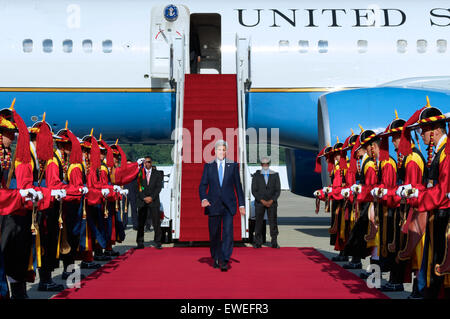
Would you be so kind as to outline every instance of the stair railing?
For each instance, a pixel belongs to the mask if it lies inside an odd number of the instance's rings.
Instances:
[[[181,198],[182,159],[183,119],[184,97],[185,71],[185,49],[186,45],[184,36],[174,38],[173,46],[171,46],[171,71],[170,71],[172,79],[169,79],[175,88],[176,97],[175,101],[176,105],[175,118],[175,129],[171,136],[174,140],[173,157],[174,166],[173,175],[174,181],[171,193],[171,214],[170,218],[172,219],[172,239],[179,239],[180,235],[180,222]]]
[[[248,167],[247,155],[246,124],[246,94],[249,90],[251,86],[251,39],[247,37],[241,37],[236,33],[236,67],[238,111],[238,150],[240,165],[240,176],[244,191],[246,215],[241,217],[241,232],[242,238],[249,238],[249,221],[251,205],[251,178]]]

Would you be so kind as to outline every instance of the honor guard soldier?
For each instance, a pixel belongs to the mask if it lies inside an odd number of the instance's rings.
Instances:
[[[348,138],[344,144],[343,149],[345,155],[349,149],[351,153],[350,159],[350,163],[345,178],[346,184],[346,188],[342,189],[341,194],[344,199],[348,201],[345,213],[346,228],[345,231],[346,244],[348,240],[350,232],[355,222],[356,216],[355,196],[353,196],[353,193],[350,188],[353,185],[358,181],[358,175],[356,155],[353,151],[359,137],[359,135],[355,135],[352,130],[352,135]],[[348,256],[345,256],[344,251],[342,257],[335,261],[348,261]]]
[[[34,239],[32,225],[35,226],[36,202],[43,198],[43,192],[34,190],[30,148],[30,140],[28,130],[23,120],[14,109],[14,100],[11,108],[0,110],[1,151],[0,149],[1,165],[2,188],[6,190],[18,188],[20,195],[24,198],[19,205],[18,196],[10,198],[9,209],[5,209],[0,215],[0,260],[0,279],[2,295],[8,297],[5,293],[7,287],[3,278],[6,274],[11,288],[11,298],[16,299],[23,299],[28,298],[26,290],[26,282],[34,282],[36,266],[32,257],[33,241]],[[10,145],[15,138],[15,132],[19,133],[14,156],[11,157]]]
[[[427,96],[427,105],[414,113],[404,126],[418,130],[425,145],[428,145],[428,155],[426,166],[428,170],[428,179],[427,188],[413,188],[411,184],[403,187],[408,198],[417,198],[417,212],[427,213],[427,217],[424,248],[422,262],[418,278],[418,289],[426,299],[433,298],[433,299],[444,296],[449,297],[448,292],[450,285],[450,269],[448,237],[448,228],[450,201],[447,196],[449,179],[449,161],[450,147],[448,143],[446,128],[447,117],[437,108],[431,106]],[[405,155],[412,151],[408,137],[409,131],[403,130],[400,145],[400,152]],[[408,220],[405,228],[409,228],[412,220]]]
[[[102,248],[106,248],[106,241],[103,226],[104,213],[101,208],[104,201],[110,193],[109,189],[104,189],[103,184],[99,181],[101,164],[100,155],[100,149],[96,139],[93,135],[93,128],[90,135],[83,137],[81,143],[86,172],[86,185],[89,190],[86,196],[86,202],[83,208],[83,215],[82,230],[80,233],[80,249],[83,253],[82,263],[80,264],[80,268],[85,269],[95,269],[101,267],[101,265],[93,262],[94,258],[93,253],[96,243]]]
[[[59,245],[60,221],[62,217],[62,200],[66,195],[66,185],[62,182],[64,178],[62,164],[62,155],[57,149],[54,154],[53,143],[53,135],[49,124],[45,122],[45,112],[42,121],[36,122],[30,130],[32,164],[35,172],[35,186],[40,187],[44,186],[51,191],[52,200],[48,208],[39,210],[38,215],[40,249],[41,255],[41,264],[39,268],[39,281],[38,291],[61,291],[66,288],[62,285],[56,284],[52,279],[52,271],[59,267]]]
[[[331,226],[329,230],[330,236],[330,244],[334,246],[334,250],[339,251],[339,255],[332,260],[336,261],[346,261],[346,258],[343,254],[346,239],[345,236],[345,218],[346,202],[341,193],[342,189],[346,186],[346,182],[345,177],[348,170],[348,164],[346,158],[346,152],[343,151],[344,144],[337,139],[337,143],[333,146],[334,160],[333,180],[331,192],[328,193],[328,195],[335,205],[332,209],[332,218]],[[348,139],[346,141],[348,144]]]
[[[388,202],[384,196],[391,190],[394,191],[397,189],[397,164],[394,159],[389,154],[389,138],[388,133],[390,125],[389,124],[385,131],[377,135],[372,141],[368,152],[377,164],[378,177],[379,183],[372,189],[371,194],[374,200],[374,215],[369,217],[369,233],[365,240],[373,240],[375,245],[372,252],[371,262],[380,266],[382,272],[389,271],[394,255],[389,253],[388,248],[388,243],[392,241],[393,229],[393,219],[396,203]],[[365,280],[371,273],[361,274]]]
[[[396,208],[393,221],[393,231],[392,240],[388,245],[389,252],[394,253],[395,258],[392,261],[389,280],[386,284],[381,287],[381,291],[404,291],[403,283],[411,282],[411,272],[416,274],[420,267],[422,257],[424,236],[423,232],[409,231],[402,228],[410,214],[417,214],[412,207],[417,205],[416,199],[410,199],[406,200],[402,195],[403,187],[400,186],[396,191],[390,189],[385,197]],[[410,139],[409,141],[411,152],[405,156],[399,152],[399,145],[402,132],[405,128],[406,121],[399,118],[396,112],[396,118],[392,121],[386,134],[387,136],[391,136],[397,157],[397,163],[398,167],[397,176],[397,185],[412,185],[413,188],[422,188],[426,180],[425,160],[420,151]],[[411,295],[407,298],[412,299],[422,298],[417,288],[417,278],[414,278],[413,289]]]
[[[83,211],[84,199],[89,189],[85,186],[86,182],[86,175],[82,157],[81,145],[78,139],[68,128],[68,121],[65,128],[59,131],[54,137],[57,148],[61,153],[64,160],[63,164],[64,170],[65,180],[68,186],[67,196],[64,198],[63,207],[63,218],[62,239],[60,245],[60,251],[59,256],[63,263],[63,268],[62,279],[66,280],[75,270],[73,266],[76,259],[81,259],[79,252],[80,237],[79,228],[82,222],[82,217],[79,211]],[[81,273],[81,280],[85,276]]]
[[[347,243],[344,249],[344,254],[348,256],[352,256],[352,260],[347,264],[343,265],[343,268],[350,269],[362,269],[361,259],[370,255],[370,248],[374,246],[374,242],[366,242],[365,237],[368,231],[369,221],[369,210],[373,204],[373,198],[370,192],[378,183],[378,168],[371,154],[368,154],[368,149],[372,150],[372,144],[377,134],[371,130],[364,130],[359,137],[355,152],[365,153],[362,157],[361,173],[360,184],[356,184],[352,185],[351,189],[356,198],[357,204],[356,208],[359,216],[355,223],[351,232]]]
[[[104,258],[104,260],[109,260],[113,257],[120,256],[119,252],[113,250],[112,246],[115,244],[117,236],[117,225],[116,221],[117,217],[117,212],[119,209],[118,205],[120,198],[120,193],[121,189],[120,186],[113,183],[111,174],[114,167],[114,157],[113,152],[109,145],[102,139],[101,133],[98,141],[101,153],[100,157],[101,159],[100,180],[106,189],[106,187],[110,190],[110,194],[104,204],[106,207],[103,208],[107,211],[107,217],[105,217],[105,222],[107,245],[104,252],[99,251],[96,257]]]
[[[339,255],[332,258],[332,261],[348,261],[348,256],[344,256],[344,249],[347,242],[351,227],[353,210],[353,204],[354,196],[350,189],[350,187],[356,183],[356,176],[355,171],[352,171],[349,166],[346,155],[348,150],[351,150],[356,142],[358,135],[354,135],[353,130],[352,133],[345,141],[342,147],[340,159],[340,167],[345,167],[345,184],[341,190],[340,194],[344,200],[343,211],[339,219],[339,223],[337,227],[338,234],[335,246],[335,250],[340,251]]]

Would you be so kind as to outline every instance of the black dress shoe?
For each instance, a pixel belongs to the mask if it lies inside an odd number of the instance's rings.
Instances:
[[[339,256],[332,257],[331,261],[332,260],[333,261],[340,262],[344,261],[348,261],[348,256],[344,256],[338,255]]]
[[[411,294],[406,298],[409,299],[415,299],[419,300],[420,299],[424,299],[424,298],[421,294],[420,292],[413,290]]]
[[[259,244],[254,244],[253,247],[256,248],[261,248],[263,247]]]
[[[26,282],[16,282],[14,283],[10,283],[11,289],[11,299],[29,299],[29,297],[27,294],[26,286]]]
[[[350,262],[348,263],[343,265],[342,267],[345,269],[362,269],[362,264],[361,262],[357,263],[354,263]]]
[[[94,256],[94,260],[97,261],[110,261],[111,259],[111,257],[104,254],[95,254]]]
[[[279,249],[280,247],[277,242],[275,242],[271,244],[271,248],[274,248]]]
[[[219,260],[215,260],[213,266],[213,268],[220,268]]]
[[[144,244],[138,244],[136,248],[137,249],[143,249],[144,248]]]
[[[54,283],[55,282],[50,282],[48,283],[39,283],[38,287],[38,291],[47,291],[56,292],[65,290],[65,288],[63,285]]]
[[[105,250],[104,255],[110,257],[116,257],[120,255],[120,253],[116,251],[112,250]]]
[[[155,248],[160,249],[162,249],[162,245],[161,244],[157,244],[155,247]]]
[[[389,282],[381,286],[380,290],[386,292],[397,292],[404,291],[404,287],[402,283],[389,283]]]
[[[361,273],[360,273],[359,277],[362,279],[366,279],[369,278],[370,274],[371,276],[371,273],[365,272]]]
[[[82,261],[80,264],[80,268],[83,269],[96,269],[101,268],[101,264],[96,263],[92,262],[86,262]]]
[[[223,262],[220,267],[221,271],[224,272],[228,271],[228,262]]]

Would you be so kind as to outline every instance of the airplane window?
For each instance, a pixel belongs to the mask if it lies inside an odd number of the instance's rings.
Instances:
[[[439,39],[438,41],[437,39],[437,51],[440,53],[445,53],[447,48],[447,41],[443,39]]]
[[[307,53],[309,48],[309,41],[305,40],[300,40],[298,44],[299,46],[299,52],[302,53]]]
[[[83,40],[82,45],[83,49],[85,53],[92,53],[93,48],[92,47],[92,40]]]
[[[286,52],[288,49],[289,45],[289,41],[287,40],[280,40],[279,43],[279,50],[283,52]]]
[[[425,53],[427,49],[427,41],[422,39],[418,40],[417,41],[417,52],[420,53]]]
[[[110,40],[105,40],[105,42],[104,40],[102,44],[103,46],[103,52],[106,53],[111,53],[112,51],[112,41]]]
[[[359,53],[363,53],[367,52],[368,42],[367,40],[359,40],[357,41],[358,51]]]
[[[63,43],[63,51],[66,53],[71,53],[73,48],[73,41],[71,40],[64,40]]]
[[[23,51],[26,53],[31,53],[33,48],[33,41],[30,39],[25,39],[23,42]]]
[[[318,44],[319,53],[327,53],[328,51],[328,41],[326,40],[320,40],[319,39]]]
[[[407,48],[407,41],[405,40],[398,40],[397,43],[397,52],[400,53],[405,53]]]
[[[45,39],[43,42],[43,51],[46,53],[51,53],[53,49],[53,43],[51,39]]]

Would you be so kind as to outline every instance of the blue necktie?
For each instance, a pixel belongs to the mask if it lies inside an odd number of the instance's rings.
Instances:
[[[266,172],[264,172],[264,175],[266,186],[268,182],[268,173]]]
[[[222,161],[220,161],[219,168],[219,176],[220,186],[222,186],[223,176],[223,170]]]

